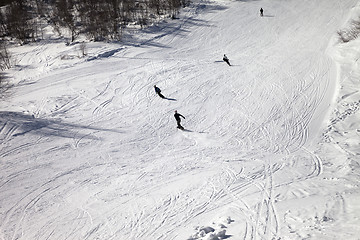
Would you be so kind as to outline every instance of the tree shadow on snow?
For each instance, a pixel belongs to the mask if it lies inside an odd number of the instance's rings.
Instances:
[[[98,56],[93,56],[88,58],[87,61],[91,61],[104,58],[108,58],[112,56],[118,52],[124,49],[125,48],[122,47],[108,51],[105,52],[97,55]]]
[[[129,42],[125,42],[124,44],[126,45],[138,47],[142,47],[147,46],[162,48],[169,48],[169,46],[167,46],[156,41],[167,36],[175,33],[179,36],[185,36],[185,33],[189,32],[189,31],[182,29],[182,25],[174,26],[170,24],[167,24],[163,27],[155,25],[145,29],[144,32],[150,34],[156,34],[155,36],[149,39],[145,40],[136,39],[136,37],[132,36]]]
[[[153,37],[145,40],[137,38],[134,34],[124,34],[123,39],[123,44],[130,46],[139,47],[147,47],[149,46],[161,48],[170,48],[170,46],[165,45],[159,42],[160,39],[169,36],[173,38],[174,36],[182,38],[186,38],[186,35],[191,31],[187,30],[190,26],[213,27],[215,26],[207,21],[191,17],[183,19],[176,19],[174,20],[168,19],[152,26],[147,27],[141,31],[145,33],[153,35]],[[228,8],[220,5],[210,5],[202,4],[196,11],[215,11],[224,10]]]
[[[121,131],[114,129],[108,129],[96,127],[80,125],[80,124],[67,123],[60,120],[40,118],[35,118],[34,116],[19,112],[0,111],[0,124],[5,127],[16,130],[8,131],[15,137],[24,135],[28,133],[45,136],[55,136],[65,138],[83,138],[88,139],[99,140],[99,138],[91,134],[93,131],[100,132],[109,132],[122,133]],[[80,131],[87,131],[87,133],[80,133]]]
[[[209,13],[216,11],[220,11],[228,9],[228,8],[229,7],[218,4],[207,4],[206,3],[198,5],[197,9],[195,10],[198,12],[211,12]]]

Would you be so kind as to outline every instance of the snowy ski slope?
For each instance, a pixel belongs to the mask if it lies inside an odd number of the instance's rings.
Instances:
[[[0,106],[0,239],[121,239],[125,240],[156,239],[163,240],[204,239],[357,239],[360,208],[356,201],[359,196],[358,178],[352,174],[359,170],[338,159],[350,159],[338,152],[336,144],[343,139],[329,140],[336,146],[325,145],[324,132],[334,134],[329,126],[343,77],[341,67],[348,57],[342,58],[334,39],[337,30],[345,26],[352,13],[359,11],[356,0],[316,0],[198,1],[183,10],[179,19],[166,21],[131,37],[131,42],[116,43],[87,43],[88,57],[79,59],[79,43],[68,46],[49,32],[48,40],[11,49],[17,66],[8,72],[15,86]],[[175,128],[174,109],[186,117],[182,122],[185,132]],[[355,147],[352,161],[358,162],[358,142],[349,142]],[[154,93],[154,83],[168,99],[161,99]],[[228,55],[232,66],[227,66],[222,60],[223,53]],[[264,17],[260,18],[258,12],[261,6],[264,10]],[[358,117],[350,122],[356,125]]]

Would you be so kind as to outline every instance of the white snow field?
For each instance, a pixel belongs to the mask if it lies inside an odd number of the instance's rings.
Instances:
[[[277,239],[360,239],[360,136],[360,95],[359,90],[360,68],[360,38],[343,44],[339,42],[336,31],[350,26],[351,19],[360,17],[360,6],[357,0],[280,0],[196,1],[189,7],[183,9],[179,19],[165,21],[127,38],[121,43],[87,43],[87,56],[80,59],[79,43],[67,46],[50,31],[44,41],[10,49],[17,66],[5,73],[14,85],[7,97],[0,101],[0,239],[72,239],[157,240]],[[176,128],[174,109],[186,117],[182,122],[185,132]],[[155,83],[168,99],[161,99],[154,92]],[[221,60],[224,53],[230,58],[231,68]],[[259,17],[260,6],[264,9],[264,17]]]

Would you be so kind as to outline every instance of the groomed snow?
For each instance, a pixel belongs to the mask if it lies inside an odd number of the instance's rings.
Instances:
[[[360,6],[356,0],[203,1],[197,0],[189,7],[183,9],[178,20],[168,20],[132,36],[127,36],[122,43],[86,43],[88,56],[81,57],[80,42],[67,46],[49,30],[44,41],[10,49],[17,66],[5,72],[14,86],[0,104],[0,239],[117,239],[206,240],[231,239],[358,239],[360,235],[359,175],[360,171],[360,94],[358,89],[360,76],[360,39],[340,44],[335,31],[348,27],[351,20],[360,16]],[[186,117],[182,122],[185,132],[175,128],[174,109]],[[161,99],[154,93],[153,84],[161,88],[167,99]],[[226,53],[232,66],[227,66],[221,59]],[[264,17],[259,17],[260,6],[264,9]]]

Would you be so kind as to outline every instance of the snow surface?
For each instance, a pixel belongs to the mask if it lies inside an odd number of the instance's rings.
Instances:
[[[360,5],[354,0],[198,1],[190,7],[184,8],[179,19],[165,21],[128,38],[122,43],[87,43],[87,57],[82,58],[79,43],[66,46],[63,40],[50,33],[44,41],[10,49],[17,65],[6,73],[14,86],[0,105],[0,239],[159,239],[167,240],[200,239],[205,240],[230,239],[360,239],[359,177],[360,173],[360,95],[359,91],[360,67],[360,38],[345,44],[337,42],[336,31],[348,26],[350,21],[360,15]],[[182,121],[185,131],[178,130],[173,115],[175,109],[187,118]],[[154,93],[154,83],[168,99],[161,99]],[[233,66],[229,67],[221,59],[225,52]],[[260,6],[264,9],[264,18],[259,17]]]

